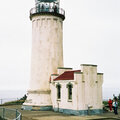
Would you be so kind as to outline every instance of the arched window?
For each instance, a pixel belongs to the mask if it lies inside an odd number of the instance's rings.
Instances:
[[[72,100],[72,91],[73,85],[70,83],[67,84],[68,92],[68,100]]]
[[[61,99],[61,85],[59,83],[56,85],[57,91],[57,99]]]

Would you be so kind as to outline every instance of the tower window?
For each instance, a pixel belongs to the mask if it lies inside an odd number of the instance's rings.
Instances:
[[[58,100],[61,99],[61,85],[59,83],[56,85],[57,91],[57,98]]]
[[[68,100],[72,100],[72,90],[73,86],[70,82],[68,85],[67,83],[68,93]]]

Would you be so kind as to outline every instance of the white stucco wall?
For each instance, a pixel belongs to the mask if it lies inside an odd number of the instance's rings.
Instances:
[[[86,107],[89,106],[94,106],[95,102],[93,101],[96,99],[95,96],[95,84],[96,86],[95,82],[97,79],[97,67],[95,66],[88,66],[84,65],[86,66],[82,65],[81,67],[82,69],[81,70],[83,73],[83,78],[85,82],[85,101]]]
[[[72,68],[70,68],[58,67],[57,72],[58,75],[60,75],[64,73],[66,71],[72,71]]]
[[[32,18],[32,49],[31,68],[31,74],[30,87],[28,93],[28,97],[24,105],[34,105],[41,106],[52,105],[51,101],[50,92],[50,86],[49,82],[50,78],[50,75],[54,73],[57,73],[57,68],[59,67],[63,67],[63,20],[59,17],[58,17],[51,15],[34,15]]]
[[[59,81],[52,83],[51,84],[51,90],[52,100],[53,108],[56,108],[69,109],[67,108],[75,110],[77,109],[77,86],[74,81],[69,80],[67,81]],[[73,94],[72,95],[72,99],[73,97],[72,101],[69,101],[68,98],[68,88],[66,87],[69,82],[72,84],[73,84],[74,88],[73,86],[72,92]],[[57,100],[57,90],[56,85],[59,83],[61,86],[61,99],[59,100]]]
[[[103,108],[102,99],[103,101],[102,90],[103,78],[103,74],[98,74],[97,77],[98,82],[97,89],[97,101],[98,99],[97,104],[97,108],[101,108],[102,109]]]
[[[102,88],[103,78],[103,74],[97,74],[97,66],[95,65],[81,65],[81,71],[83,74],[84,85],[83,90],[84,88],[85,97],[83,94],[85,103],[85,109],[88,109],[88,105],[89,106],[93,107],[90,109],[102,109]]]
[[[60,108],[64,109],[79,110],[88,110],[88,107],[91,106],[90,110],[91,109],[95,109],[94,110],[98,109],[102,109],[102,88],[103,78],[103,74],[99,73],[97,73],[97,66],[93,65],[81,65],[81,72],[75,72],[74,75],[74,80],[61,80],[53,81],[51,84],[51,96],[52,100],[53,108]],[[72,101],[68,101],[68,88],[65,86],[69,83],[72,83],[73,87],[72,92]],[[57,90],[56,85],[59,83],[61,86],[61,100],[57,100]]]
[[[43,91],[50,90],[49,85],[49,81],[48,83],[51,74],[53,73],[57,73],[57,67],[61,66],[62,68],[63,66],[63,43],[62,39],[63,39],[62,23],[62,19],[58,17],[46,15],[37,15],[39,16],[34,16],[32,19],[32,52],[31,71],[31,75],[30,90],[39,90]]]

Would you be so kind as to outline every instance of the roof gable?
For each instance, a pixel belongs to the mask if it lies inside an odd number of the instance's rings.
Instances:
[[[54,81],[61,80],[74,80],[74,72],[81,72],[81,70],[76,70],[72,71],[66,71],[62,74],[58,76],[58,77],[54,79]]]

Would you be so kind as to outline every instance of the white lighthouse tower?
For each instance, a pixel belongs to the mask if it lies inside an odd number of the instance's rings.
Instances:
[[[36,108],[42,110],[46,110],[51,109],[52,105],[50,93],[51,93],[49,84],[50,76],[53,73],[57,73],[57,68],[59,67],[63,67],[63,21],[65,18],[65,11],[59,7],[59,0],[35,0],[35,7],[30,10],[30,19],[32,22],[32,49],[31,68],[31,74],[30,87],[28,91],[28,95],[27,99],[23,105],[24,109],[28,109],[30,110]]]

